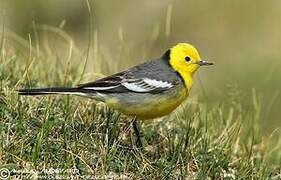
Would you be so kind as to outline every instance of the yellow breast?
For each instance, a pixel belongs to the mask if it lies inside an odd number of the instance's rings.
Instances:
[[[170,113],[174,110],[186,99],[188,95],[188,90],[187,92],[186,88],[182,88],[174,91],[175,92],[170,92],[166,94],[147,94],[145,98],[138,98],[142,100],[140,100],[135,102],[124,104],[121,99],[117,100],[117,99],[108,101],[107,104],[111,107],[118,110],[123,113],[127,115],[136,117],[141,120],[151,119],[159,117],[166,115]]]

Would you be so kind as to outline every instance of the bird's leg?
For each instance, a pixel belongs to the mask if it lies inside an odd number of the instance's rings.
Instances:
[[[135,117],[132,121],[133,128],[136,136],[137,136],[137,139],[136,144],[138,148],[143,148],[141,139],[141,135],[138,127],[137,119]]]

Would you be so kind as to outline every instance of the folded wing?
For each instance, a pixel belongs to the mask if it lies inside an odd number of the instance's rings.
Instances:
[[[159,93],[167,90],[173,87],[175,85],[171,83],[171,82],[149,78],[150,77],[137,78],[125,72],[122,72],[96,81],[84,84],[78,86],[79,89],[90,90],[97,91],[103,93],[124,93],[128,92],[143,93]]]

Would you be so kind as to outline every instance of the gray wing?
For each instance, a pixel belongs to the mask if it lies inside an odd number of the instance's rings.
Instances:
[[[176,85],[182,80],[178,76],[176,72],[172,70],[167,63],[160,59],[161,60],[155,60],[151,62],[139,65],[127,70],[120,73],[115,74],[90,83],[82,84],[78,86],[79,89],[88,90],[92,90],[97,92],[106,93],[123,93],[127,92],[146,93],[160,93],[170,89]]]

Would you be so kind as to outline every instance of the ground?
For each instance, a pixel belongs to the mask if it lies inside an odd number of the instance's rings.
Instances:
[[[18,55],[8,55],[2,54],[1,63],[0,125],[1,133],[0,149],[1,167],[9,170],[10,176],[16,177],[63,178],[77,177],[90,178],[122,178],[159,179],[174,178],[197,179],[268,179],[280,179],[280,163],[281,157],[280,150],[281,144],[278,135],[278,129],[267,135],[263,134],[259,122],[261,106],[261,102],[255,90],[252,91],[252,102],[245,104],[238,98],[232,98],[217,105],[211,105],[192,96],[171,115],[155,120],[140,122],[144,149],[138,149],[135,145],[135,138],[132,128],[131,119],[101,104],[87,98],[68,96],[28,97],[19,97],[15,90],[23,87],[30,86],[34,87],[49,83],[49,76],[45,76],[44,65],[30,66],[31,62],[26,57]],[[74,84],[79,77],[79,71],[74,68],[67,71],[67,84]],[[65,84],[65,76],[58,76],[56,84]],[[40,61],[38,57],[32,57],[36,59]]]

